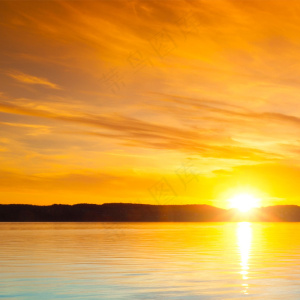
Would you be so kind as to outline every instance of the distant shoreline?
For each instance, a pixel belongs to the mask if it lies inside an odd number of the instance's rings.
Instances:
[[[24,204],[0,204],[0,222],[238,222],[242,221],[259,222],[300,222],[300,207],[296,205],[280,205],[256,208],[248,213],[242,213],[234,209],[223,209],[208,205],[157,205],[141,204],[119,203],[106,203],[101,205],[93,204],[80,204],[70,205],[56,204],[47,206],[43,206]]]

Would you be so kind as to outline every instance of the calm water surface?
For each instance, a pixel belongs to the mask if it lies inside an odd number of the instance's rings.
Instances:
[[[0,299],[26,299],[30,300],[59,299],[240,299],[300,299],[300,223],[0,223],[1,242],[0,247]]]

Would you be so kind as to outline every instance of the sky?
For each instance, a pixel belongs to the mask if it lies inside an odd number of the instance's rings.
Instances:
[[[300,2],[295,0],[287,1],[236,0],[162,1],[149,0],[51,1],[4,1],[0,5],[0,203],[37,204],[41,205],[60,204],[122,202],[160,204],[207,204],[226,208],[230,197],[243,191],[260,198],[263,206],[282,204],[300,204],[298,179],[300,175],[300,54]]]

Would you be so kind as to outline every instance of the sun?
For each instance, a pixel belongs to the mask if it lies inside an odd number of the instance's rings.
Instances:
[[[247,212],[252,209],[259,206],[261,200],[255,197],[250,194],[246,193],[240,193],[242,194],[238,194],[229,200],[231,208],[235,208],[242,212]]]

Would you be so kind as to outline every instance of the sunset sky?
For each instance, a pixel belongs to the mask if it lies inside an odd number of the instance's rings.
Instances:
[[[300,1],[255,0],[157,1],[152,0],[112,1],[0,1],[0,63],[0,203],[53,204],[124,202],[160,204],[206,204],[228,208],[228,198],[237,193],[246,191],[262,199],[262,205],[289,204],[300,204]]]

